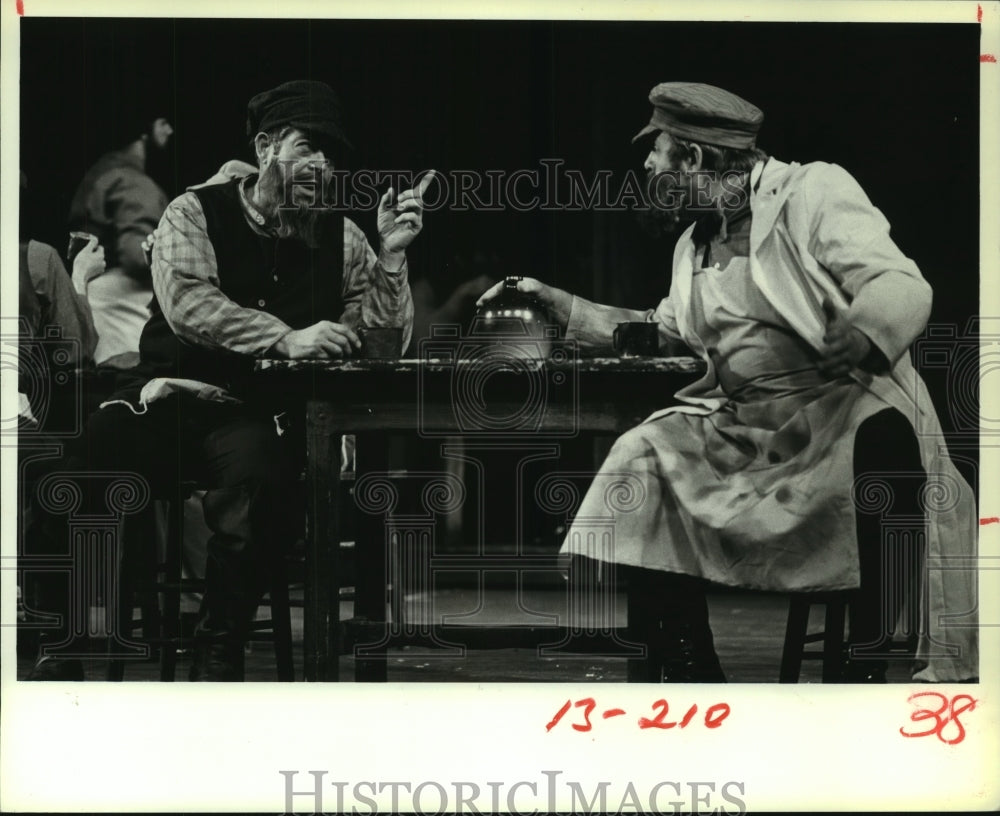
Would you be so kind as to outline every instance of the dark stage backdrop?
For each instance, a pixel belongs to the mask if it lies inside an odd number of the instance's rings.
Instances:
[[[782,161],[835,161],[850,170],[890,221],[896,242],[916,261],[936,292],[933,322],[963,325],[978,309],[979,29],[977,25],[870,25],[528,22],[38,19],[22,19],[21,162],[38,200],[30,213],[34,235],[63,249],[68,201],[85,168],[113,143],[111,132],[121,104],[136,93],[159,101],[176,130],[171,194],[207,177],[227,158],[250,158],[244,131],[246,102],[253,93],[295,77],[328,81],[342,94],[354,145],[351,168],[540,170],[541,159],[558,159],[587,176],[606,168],[618,179],[641,166],[645,153],[629,139],[649,119],[648,91],[661,80],[705,81],[736,91],[762,108],[766,117],[759,144]],[[629,212],[438,212],[428,214],[423,233],[410,251],[412,275],[429,279],[440,296],[478,272],[531,274],[604,302],[643,307],[654,304],[668,288],[670,245],[645,238]],[[949,424],[945,383],[932,387],[944,423]],[[374,239],[374,213],[359,214],[359,224]]]

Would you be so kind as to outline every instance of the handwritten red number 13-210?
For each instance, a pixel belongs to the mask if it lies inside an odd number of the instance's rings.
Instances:
[[[670,707],[665,699],[659,699],[652,704],[652,708],[659,711],[654,718],[640,717],[637,722],[639,729],[670,729],[675,727],[686,728],[692,721],[698,710],[697,703],[691,706],[679,722],[665,720]],[[582,709],[580,713],[583,723],[571,723],[573,730],[586,732],[592,729],[591,715],[597,706],[595,698],[583,698],[574,703],[568,699],[546,726],[546,731],[551,731],[570,710],[572,706]],[[704,727],[711,729],[719,727],[732,711],[728,703],[717,703],[706,710],[703,721]],[[626,710],[619,708],[611,708],[601,712],[601,718],[606,719],[626,715]]]

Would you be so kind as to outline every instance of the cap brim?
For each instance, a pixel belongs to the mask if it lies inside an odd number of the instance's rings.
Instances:
[[[648,124],[631,139],[632,143],[634,143],[640,139],[648,135],[659,131],[661,129],[654,125]]]
[[[289,124],[314,136],[320,137],[327,147],[340,147],[353,151],[354,147],[340,127],[325,120],[316,120],[300,119],[290,122]]]

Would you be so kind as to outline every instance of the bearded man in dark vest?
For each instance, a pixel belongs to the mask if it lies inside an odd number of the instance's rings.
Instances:
[[[405,346],[409,341],[414,316],[404,251],[422,228],[421,196],[434,174],[428,173],[419,186],[395,196],[391,187],[379,202],[377,220],[381,247],[376,254],[357,225],[323,205],[323,183],[332,174],[332,158],[348,145],[338,97],[327,84],[299,79],[254,96],[248,107],[247,133],[260,171],[245,177],[193,188],[169,204],[157,229],[152,254],[152,276],[156,301],[140,342],[141,364],[120,376],[117,393],[92,416],[67,470],[135,472],[148,480],[153,496],[176,497],[179,483],[194,479],[207,490],[202,504],[211,534],[192,680],[243,680],[243,646],[265,582],[271,549],[287,538],[287,522],[277,510],[287,506],[299,463],[277,417],[291,406],[256,392],[248,376],[255,358],[330,359],[349,357],[361,346],[355,327],[402,326]],[[70,679],[83,673],[76,661],[41,659],[30,679]]]

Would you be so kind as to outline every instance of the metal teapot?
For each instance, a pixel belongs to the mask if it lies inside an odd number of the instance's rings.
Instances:
[[[516,276],[509,276],[504,279],[502,291],[497,297],[478,308],[472,322],[469,333],[470,337],[482,340],[486,344],[496,344],[516,346],[533,353],[528,356],[547,357],[552,343],[558,337],[558,329],[550,323],[548,311],[537,298],[518,291],[517,284],[523,278]]]

